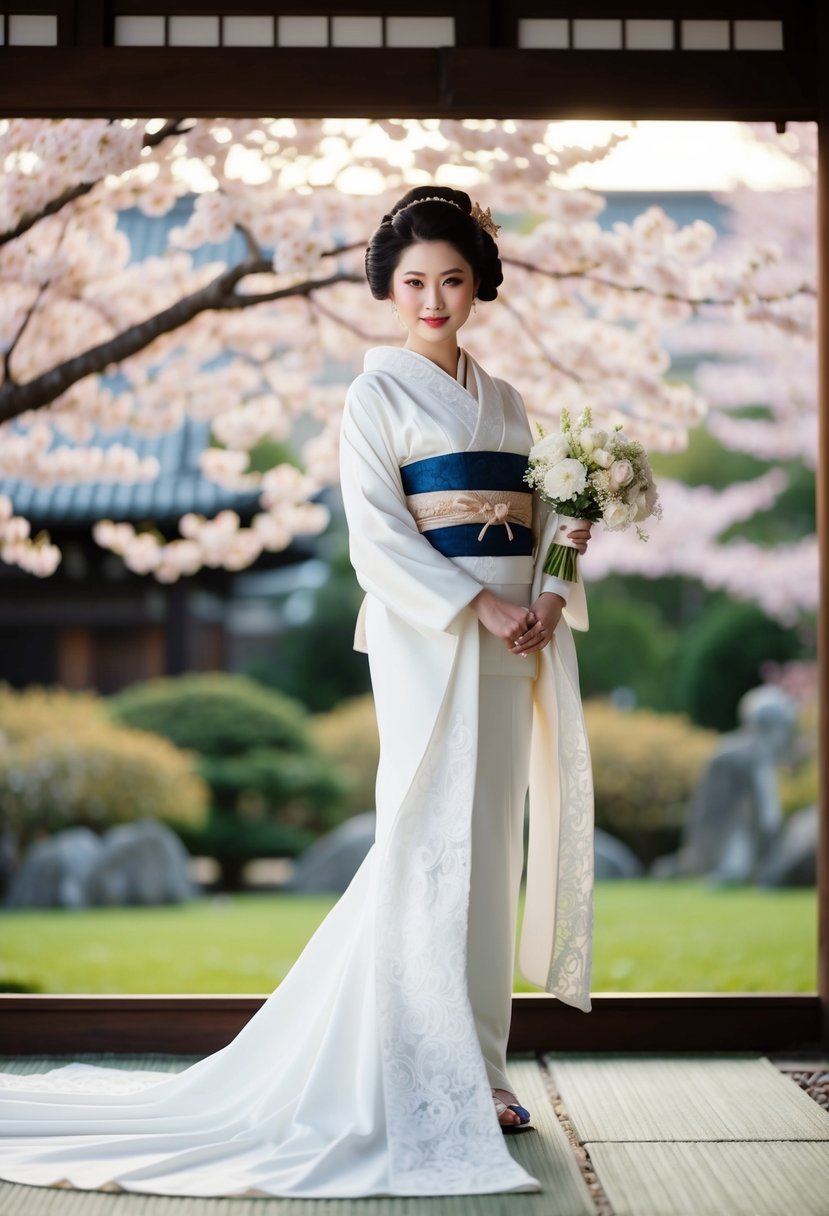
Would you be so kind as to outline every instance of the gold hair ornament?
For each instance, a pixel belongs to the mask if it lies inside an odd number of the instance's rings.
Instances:
[[[490,207],[484,211],[476,201],[472,207],[470,214],[472,219],[476,221],[481,228],[494,238],[498,235],[501,226],[496,224],[493,219]],[[415,205],[429,201],[439,201],[456,207],[467,215],[462,206],[453,200],[438,196],[429,196],[424,198],[417,199],[398,210],[395,214],[399,214],[403,211]]]
[[[476,201],[472,208],[471,214],[481,228],[494,238],[497,236],[501,226],[496,224],[493,219],[491,212],[491,208],[487,208],[485,212]]]

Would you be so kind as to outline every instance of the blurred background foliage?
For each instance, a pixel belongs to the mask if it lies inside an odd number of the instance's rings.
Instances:
[[[199,830],[207,818],[208,789],[196,770],[196,756],[155,735],[108,719],[104,701],[93,693],[75,693],[33,686],[19,692],[0,683],[0,831],[8,847],[20,854],[35,838],[70,827],[85,826],[100,833],[113,825],[145,817],[156,817],[177,830]]]
[[[221,673],[196,673],[138,683],[109,699],[109,711],[114,720],[156,733],[177,746],[197,753],[197,769],[210,790],[209,813],[205,825],[182,827],[179,833],[191,853],[215,857],[220,866],[223,884],[228,890],[240,887],[245,863],[258,856],[296,856],[318,836],[341,820],[345,783],[336,769],[316,746],[310,734],[307,711],[296,701],[241,675]]]

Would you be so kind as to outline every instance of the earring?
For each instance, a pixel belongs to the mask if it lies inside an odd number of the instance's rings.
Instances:
[[[473,297],[472,308],[472,312],[475,316],[477,313],[477,299]]]
[[[393,299],[391,302],[391,308],[392,314],[395,320],[400,324],[402,323],[396,302]]]

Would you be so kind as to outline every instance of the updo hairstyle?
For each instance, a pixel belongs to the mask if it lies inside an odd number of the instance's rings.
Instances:
[[[445,187],[424,186],[413,188],[396,203],[369,240],[365,258],[366,277],[373,297],[382,300],[389,298],[393,274],[405,249],[417,242],[444,241],[455,247],[468,263],[479,281],[477,296],[481,301],[491,301],[497,297],[497,289],[504,279],[495,241],[472,217],[472,201],[466,192]],[[434,201],[436,196],[458,205],[448,206],[444,201]]]

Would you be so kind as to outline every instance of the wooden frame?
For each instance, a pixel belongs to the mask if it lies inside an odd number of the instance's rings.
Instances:
[[[437,12],[456,16],[456,46],[436,49],[389,49],[242,47],[112,47],[113,14],[232,12],[232,4],[186,0],[15,0],[14,12],[58,14],[58,46],[0,45],[0,116],[127,116],[146,113],[149,97],[153,114],[256,116],[572,117],[751,120],[817,121],[819,129],[819,307],[820,469],[817,506],[821,560],[819,617],[820,739],[829,742],[829,200],[829,109],[823,64],[829,63],[829,13],[813,0],[731,0],[728,19],[782,19],[783,51],[708,51],[672,50],[518,50],[517,22],[523,15],[642,18],[666,15],[662,0],[581,0],[568,4],[538,0],[459,0],[413,6],[410,0],[341,0],[247,1],[245,13],[341,14]],[[589,1018],[545,995],[515,995],[511,1049],[586,1049],[829,1050],[829,747],[822,745],[818,863],[818,947],[816,994],[600,994]],[[210,1051],[227,1043],[263,1002],[259,997],[179,997],[35,996],[0,994],[0,1051],[29,1052],[103,1050]],[[674,20],[724,17],[720,0],[685,0]]]
[[[565,1005],[547,994],[514,994],[509,1050],[658,1051],[814,1051],[820,1049],[820,1003],[817,995],[777,993],[737,994],[695,993],[605,993],[594,995],[590,1014]],[[0,1053],[45,1055],[78,1052],[149,1052],[208,1054],[228,1044],[265,1002],[266,996],[157,996],[43,995],[11,994],[0,997]]]

